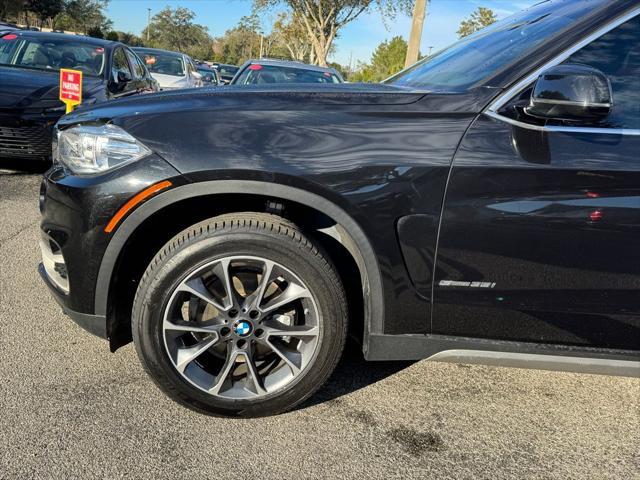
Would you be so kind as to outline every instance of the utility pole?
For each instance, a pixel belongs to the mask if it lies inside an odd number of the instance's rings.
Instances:
[[[405,68],[406,68],[417,62],[419,55],[420,45],[426,11],[426,5],[428,0],[416,0],[413,12],[413,16],[412,27],[408,45],[407,53],[405,63]]]
[[[261,34],[260,39],[260,49],[259,58],[262,59],[263,57],[263,50],[264,36],[265,35]]]
[[[148,12],[148,19],[147,32],[146,36],[147,46],[148,46],[150,35],[150,28],[151,12],[151,8],[147,8]]]

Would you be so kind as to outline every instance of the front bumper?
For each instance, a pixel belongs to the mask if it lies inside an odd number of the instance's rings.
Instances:
[[[51,293],[54,298],[62,308],[63,312],[73,320],[77,324],[85,330],[102,339],[107,339],[106,317],[102,316],[83,313],[74,311],[68,308],[65,304],[64,294],[59,291],[50,278],[45,269],[44,264],[40,262],[38,270],[43,280],[48,287]]]
[[[178,172],[161,158],[155,154],[100,175],[90,176],[75,176],[57,164],[45,174],[40,193],[42,263],[39,268],[43,279],[66,314],[88,331],[102,338],[109,338],[108,318],[95,315],[95,304],[97,280],[105,251],[112,237],[110,233],[105,232],[105,227],[117,211],[141,190],[157,182],[178,176]]]
[[[49,161],[51,157],[51,143],[53,127],[63,112],[56,114],[29,114],[22,112],[0,111],[0,158],[9,159],[17,159],[31,161]]]

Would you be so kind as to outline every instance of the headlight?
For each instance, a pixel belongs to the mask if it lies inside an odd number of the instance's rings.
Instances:
[[[68,167],[75,173],[88,174],[103,172],[118,166],[135,161],[151,153],[149,149],[126,132],[115,125],[108,124],[99,126],[81,125],[75,126],[58,132],[57,145],[54,140],[54,158]]]

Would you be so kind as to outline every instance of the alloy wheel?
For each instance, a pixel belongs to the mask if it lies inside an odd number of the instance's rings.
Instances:
[[[313,294],[296,274],[284,266],[268,259],[250,256],[231,256],[214,260],[189,273],[172,293],[164,313],[162,332],[166,351],[175,369],[190,383],[209,394],[229,399],[253,399],[271,394],[288,386],[313,362],[320,338],[321,318]]]

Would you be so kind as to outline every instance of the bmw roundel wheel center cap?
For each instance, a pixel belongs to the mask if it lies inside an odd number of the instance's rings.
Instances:
[[[233,325],[233,332],[240,337],[246,337],[251,334],[253,330],[253,326],[249,321],[245,320],[237,320]]]

